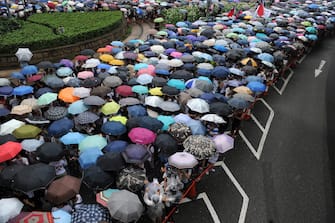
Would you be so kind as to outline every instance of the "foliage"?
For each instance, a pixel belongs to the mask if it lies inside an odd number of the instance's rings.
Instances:
[[[0,17],[0,35],[4,35],[4,34],[12,31],[15,30],[19,29],[21,27],[22,23],[20,20],[12,18],[9,19],[7,18]]]
[[[251,8],[255,6],[256,3],[254,2],[241,2],[237,3],[231,2],[224,2],[223,5],[224,6],[223,11],[225,12],[229,12],[234,6],[235,8],[235,10],[240,11],[240,10],[244,11]]]
[[[122,13],[119,11],[105,11],[101,12],[71,13],[35,14],[29,17],[27,21],[23,21],[22,28],[0,36],[0,52],[12,53],[16,51],[18,47],[28,47],[32,50],[42,49],[66,45],[89,39],[108,33],[120,25],[122,21]],[[59,27],[64,27],[64,33],[58,33]]]

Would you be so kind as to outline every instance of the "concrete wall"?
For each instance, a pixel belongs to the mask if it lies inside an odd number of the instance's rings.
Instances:
[[[29,62],[32,64],[36,64],[42,61],[48,61],[57,62],[61,59],[66,58],[71,59],[83,49],[91,49],[96,50],[101,47],[103,47],[109,43],[114,40],[120,40],[124,39],[127,33],[127,21],[123,20],[122,24],[110,33],[92,39],[69,45],[59,47],[40,50],[32,51],[33,55],[32,60]],[[0,70],[4,70],[6,69],[19,67],[18,61],[15,55],[11,54],[0,54]]]

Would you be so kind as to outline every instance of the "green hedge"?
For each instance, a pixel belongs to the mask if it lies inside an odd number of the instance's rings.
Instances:
[[[13,53],[20,47],[28,47],[32,50],[36,50],[60,46],[71,44],[90,39],[107,33],[119,26],[122,22],[122,12],[118,11],[103,11],[101,12],[93,12],[79,13],[81,12],[71,13],[35,14],[29,17],[27,21],[23,21],[21,28],[12,31],[0,36],[0,52],[9,53]],[[64,33],[59,33],[58,30],[60,26],[64,27]]]

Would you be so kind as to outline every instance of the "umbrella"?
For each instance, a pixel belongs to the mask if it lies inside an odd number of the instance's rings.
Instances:
[[[247,101],[241,98],[234,97],[228,100],[228,104],[234,108],[239,109],[244,109],[249,107],[250,105],[251,104]]]
[[[93,165],[84,170],[83,182],[89,187],[93,189],[101,189],[103,190],[113,183],[114,183],[114,178],[110,173],[103,171],[100,167]],[[91,222],[92,219],[88,219],[89,221],[87,222]]]
[[[49,186],[46,191],[46,199],[52,203],[57,205],[65,202],[68,201],[76,196],[79,192],[81,184],[81,180],[78,178],[68,175],[66,175],[52,182]]]
[[[79,144],[80,144],[80,142],[87,136],[83,134],[78,132],[68,132],[67,134],[63,135],[60,139],[60,140],[64,145]]]
[[[254,93],[250,90],[251,89],[245,86],[238,86],[240,87],[236,87],[232,90],[237,93],[242,93],[250,94]]]
[[[176,152],[168,158],[168,164],[179,169],[187,169],[192,168],[198,164],[198,162],[194,155],[191,154],[187,152]]]
[[[25,105],[30,107],[34,110],[39,108],[39,107],[37,103],[37,99],[33,98],[29,98],[22,100],[20,104],[21,105]]]
[[[168,65],[172,67],[180,67],[184,64],[182,60],[178,59],[172,59],[168,61]]]
[[[160,128],[164,131],[168,130],[169,126],[175,122],[172,116],[158,115],[157,117],[157,121],[158,120],[163,123],[163,126]]]
[[[71,223],[71,214],[70,214],[67,212],[63,210],[59,209],[57,210],[52,212],[52,216],[54,221],[54,223]]]
[[[47,92],[47,93],[42,94],[38,99],[37,104],[41,106],[43,105],[47,105],[53,102],[54,101],[58,100],[57,99],[58,94],[56,93]]]
[[[4,167],[0,173],[0,182],[3,188],[4,187],[11,188],[12,186],[13,180],[16,174],[22,170],[23,168],[24,170],[25,165],[19,164],[15,164],[7,166],[5,168]]]
[[[164,111],[172,112],[176,112],[180,110],[180,105],[175,102],[167,101],[163,101],[165,102],[160,103],[158,107]]]
[[[207,114],[203,116],[202,116],[200,120],[205,121],[216,123],[220,124],[225,123],[227,122],[220,116],[216,114]]]
[[[65,118],[60,119],[53,122],[48,128],[48,134],[51,136],[59,137],[65,134],[71,130],[74,126],[73,120],[65,117]]]
[[[136,128],[131,129],[128,134],[128,136],[133,143],[144,144],[149,144],[155,141],[156,135],[155,133],[148,129],[140,127],[136,127]]]
[[[164,22],[164,18],[160,17],[154,19],[154,23],[159,23]]]
[[[124,168],[125,167],[125,163],[122,157],[121,153],[112,151],[106,153],[102,156],[99,157],[97,161],[97,166],[101,167],[104,171],[118,171]]]
[[[145,179],[146,179],[145,170],[140,168],[135,168],[130,166],[125,168],[120,171],[118,178],[116,182],[118,189],[126,189],[130,191],[135,193],[139,191],[143,188]]]
[[[148,87],[140,85],[136,85],[132,87],[132,92],[142,95],[140,94],[147,94],[148,92]]]
[[[102,191],[96,194],[96,199],[97,203],[101,204],[102,206],[107,207],[107,202],[110,197],[112,193],[119,191],[119,189],[110,189],[109,187],[109,189]]]
[[[101,128],[101,131],[106,134],[109,135],[117,136],[122,135],[127,132],[127,129],[125,125],[120,122],[116,121],[108,121],[104,123]]]
[[[96,67],[100,64],[100,60],[95,58],[91,58],[87,60],[86,59],[85,64],[82,65],[83,68],[92,68]],[[86,54],[80,53],[84,55]],[[95,54],[95,53],[96,52],[92,53]]]
[[[71,104],[70,105],[68,108],[68,112],[73,115],[76,115],[84,112],[88,110],[89,108],[89,107],[85,105],[83,100],[78,100],[80,101],[77,101]]]
[[[126,97],[128,98],[123,98],[119,100],[119,105],[122,107],[126,106],[130,106],[134,105],[141,104],[140,100],[136,98],[132,97]]]
[[[13,159],[22,149],[22,147],[20,143],[16,142],[9,141],[1,145],[0,146],[0,163],[5,162],[5,161]]]
[[[247,85],[248,88],[254,92],[262,92],[266,91],[266,85],[258,81],[251,81],[253,82],[249,82]]]
[[[179,143],[184,141],[187,137],[191,135],[192,133],[191,129],[186,124],[180,123],[175,123],[171,125],[170,126],[168,130],[169,132]]]
[[[222,134],[214,136],[213,140],[216,146],[217,150],[217,152],[222,153],[224,153],[228,151],[229,150],[234,148],[234,138],[228,135],[224,134]]]
[[[107,144],[107,140],[103,137],[99,135],[91,135],[86,137],[80,142],[79,146],[79,150],[82,152],[86,150],[86,149],[95,148],[103,149]]]
[[[185,153],[186,152],[188,152],[195,156],[197,159],[201,160],[207,158],[208,158],[214,154],[216,150],[216,147],[213,141],[209,138],[205,136],[199,135],[190,135],[183,143]]]
[[[99,148],[91,148],[86,150],[81,153],[78,160],[80,165],[82,169],[86,169],[91,166],[96,164],[97,159],[101,156],[103,155],[103,154]]]
[[[194,98],[196,99],[192,99],[188,100],[187,105],[189,109],[195,112],[201,113],[205,113],[209,112],[209,105],[205,100],[198,98]]]
[[[19,215],[24,205],[18,198],[12,197],[14,198],[6,198],[0,199],[0,222],[7,222],[11,219]]]
[[[21,115],[32,112],[32,107],[31,107],[27,105],[19,105],[12,107],[11,114]]]
[[[169,134],[163,133],[158,135],[154,143],[154,145],[157,149],[158,147],[159,154],[163,155],[163,156],[167,157],[177,152],[177,148],[178,146],[177,141]]]
[[[18,48],[17,53],[16,51],[15,55],[18,59],[18,61],[30,61],[33,55],[29,48]]]
[[[67,103],[72,103],[80,99],[79,97],[75,96],[74,95],[74,88],[72,87],[67,87],[62,89],[61,89],[58,94],[58,98],[63,101]]]
[[[127,85],[120,85],[122,86],[118,86],[115,90],[116,93],[121,96],[125,97],[132,96],[133,94],[132,87],[131,87]]]
[[[240,98],[249,102],[254,102],[255,100],[256,99],[252,96],[248,94],[242,93],[237,93],[232,96],[235,98]]]
[[[127,117],[119,115],[117,115],[112,117],[108,120],[111,121],[120,122],[121,124],[126,125],[128,120]]]
[[[76,123],[82,125],[96,122],[100,117],[94,113],[89,111],[84,111],[86,112],[81,113],[77,116],[74,118]]]
[[[157,107],[162,103],[164,102],[163,98],[156,96],[147,96],[145,99],[145,105],[147,105],[153,107]]]
[[[123,190],[112,193],[107,203],[109,211],[112,217],[122,222],[128,222],[137,221],[142,215],[144,211],[144,208],[142,204],[137,195],[133,193],[126,190]]]
[[[37,150],[36,149],[44,143],[44,139],[42,138],[38,140],[36,139],[26,139],[21,142],[22,149],[29,152],[33,152]]]
[[[36,155],[41,162],[50,163],[48,162],[56,161],[60,160],[64,155],[64,151],[65,152],[61,144],[60,144],[53,142],[46,142],[37,148]]]
[[[1,145],[9,141],[16,142],[18,141],[14,136],[10,134],[8,134],[0,136],[0,145]]]
[[[121,85],[123,81],[122,80],[120,77],[116,76],[110,76],[106,77],[103,81],[103,84],[104,86],[113,88]]]
[[[210,82],[206,80],[198,79],[196,80],[195,81],[195,85],[194,87],[201,90],[201,91],[206,92],[212,92],[213,90],[213,84]]]
[[[34,89],[32,88],[34,87],[22,85],[21,86],[15,87],[13,90],[12,94],[14,95],[21,96],[33,93]]]
[[[34,222],[53,223],[54,223],[54,221],[51,212],[46,212],[34,211],[32,212],[22,212],[14,218],[9,221],[10,222],[20,223],[24,223],[29,222],[29,223]]]
[[[152,83],[153,78],[154,77],[148,74],[142,74],[136,78],[136,82],[142,85],[146,85]]]
[[[77,77],[81,79],[85,79],[94,77],[94,73],[91,71],[80,71],[82,72],[78,72]]]
[[[56,74],[60,77],[65,77],[69,76],[73,74],[73,70],[69,67],[61,67],[57,69]]]
[[[117,153],[121,152],[125,150],[129,143],[127,141],[119,140],[115,140],[111,142],[105,147],[104,147],[103,151],[108,152],[117,152]]]
[[[120,109],[120,105],[117,103],[113,101],[112,102],[108,102],[102,106],[101,111],[104,115],[116,114],[119,110]]]
[[[77,97],[84,98],[89,97],[90,95],[91,90],[90,88],[80,87],[76,87],[73,92],[73,95]]]
[[[25,193],[30,192],[41,189],[43,189],[49,185],[51,183],[55,176],[55,168],[52,166],[46,164],[40,163],[36,163],[38,164],[32,164],[25,167],[22,171],[17,173],[14,178],[13,188],[16,190],[21,191]]]
[[[135,105],[127,107],[128,117],[137,117],[146,116],[147,114],[147,112],[144,106],[140,105]]]
[[[107,209],[97,204],[85,204],[76,209],[74,213],[72,213],[71,220],[72,223],[94,222],[111,222],[112,220],[110,215]]]
[[[38,98],[42,95],[49,92],[52,93],[53,90],[51,88],[45,87],[44,88],[40,88],[36,91],[34,95],[35,95],[36,98]]]
[[[18,139],[34,138],[42,131],[41,129],[37,127],[32,125],[27,124],[18,128],[13,131],[13,135]]]
[[[83,100],[83,101],[85,105],[89,105],[100,106],[106,103],[106,101],[102,98],[98,96],[92,95],[88,97]]]
[[[25,123],[21,121],[14,119],[12,119],[0,125],[0,135],[5,135],[10,134],[16,129],[24,125],[25,125]]]
[[[143,163],[151,156],[145,147],[145,146],[138,144],[129,144],[123,152],[121,153],[123,157],[127,163]]]
[[[51,107],[44,113],[44,117],[50,120],[58,120],[63,118],[67,116],[68,112],[66,107],[57,106],[55,107]]]
[[[189,122],[185,123],[191,130],[193,135],[205,135],[206,133],[206,128],[202,123],[200,120],[191,119]]]
[[[139,119],[138,124],[139,126],[150,130],[154,132],[156,132],[160,130],[163,126],[163,123],[156,119],[152,117],[148,116],[141,116]]]

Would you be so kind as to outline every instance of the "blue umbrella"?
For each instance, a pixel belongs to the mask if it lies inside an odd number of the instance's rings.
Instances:
[[[70,105],[68,108],[68,113],[72,114],[73,115],[79,114],[88,110],[89,108],[89,106],[85,105],[83,101],[84,100],[79,100],[71,104]]]
[[[111,44],[113,46],[119,47],[123,47],[124,45],[124,43],[120,41],[112,41]]]
[[[54,223],[71,223],[71,214],[70,214],[67,212],[61,209],[59,209],[57,210],[52,212],[52,216],[54,221]]]
[[[228,68],[227,68],[223,66],[216,66],[212,71],[212,75],[215,77],[219,78],[223,78],[228,77],[229,73],[230,73]]]
[[[33,93],[34,90],[32,86],[20,85],[22,86],[19,86],[14,88],[12,93],[14,94],[12,95],[16,95],[20,96],[25,95],[32,93]]]
[[[174,117],[175,122],[179,123],[183,123],[185,124],[191,120],[190,116],[186,114],[182,113],[179,114],[175,116]]]
[[[244,76],[245,72],[244,72],[239,69],[235,68],[231,67],[233,68],[229,68],[230,73],[235,74],[233,75]]]
[[[21,71],[22,74],[25,75],[30,75],[38,73],[38,69],[37,66],[33,65],[30,65],[23,67]]]
[[[274,62],[274,58],[271,54],[267,53],[260,53],[262,54],[258,54],[257,57],[258,59],[266,61],[272,63]]]
[[[102,70],[103,69],[108,71],[111,67],[111,65],[103,63],[101,63],[97,66],[97,70],[98,69]]]
[[[129,144],[126,149],[122,153],[123,158],[124,158],[127,163],[143,163],[151,156],[145,147],[145,146],[138,144]]]
[[[186,124],[189,128],[190,126],[191,132],[192,130],[192,135],[205,135],[206,133],[206,127],[200,122],[202,121],[192,119],[187,123]]]
[[[264,81],[262,77],[253,75],[249,75],[251,76],[247,76],[245,79],[248,83],[251,82],[256,82],[254,81],[263,82]]]
[[[174,87],[180,90],[184,90],[185,88],[185,82],[183,80],[177,79],[170,79],[167,83],[168,86]]]
[[[187,23],[180,21],[181,22],[177,22],[176,25],[176,26],[182,28],[183,27],[187,28],[185,27],[188,27]]]
[[[163,127],[161,129],[164,131],[168,130],[169,126],[174,123],[175,123],[175,121],[173,117],[171,116],[160,115],[157,117],[157,121],[158,120],[163,123]]]
[[[144,68],[148,68],[148,64],[144,63],[137,63],[139,64],[135,64],[134,69],[136,71],[137,71]]]
[[[12,72],[11,74],[11,78],[13,78],[23,80],[25,79],[25,77],[22,73],[18,72]]]
[[[225,46],[221,45],[214,45],[214,47],[212,47],[218,51],[223,53],[228,52],[228,50]]]
[[[146,111],[145,107],[144,107],[141,105],[132,105],[134,106],[129,106],[127,107],[128,115],[131,117],[136,117],[145,116],[147,115],[147,111]]]
[[[212,74],[212,70],[205,69],[201,68],[197,69],[197,71],[198,75],[206,76],[210,76]]]
[[[103,148],[104,152],[120,152],[124,151],[129,144],[127,141],[119,140],[115,140],[111,142]]]
[[[234,80],[229,80],[227,83],[227,85],[233,87],[237,87],[241,85],[242,83],[240,81],[233,79]]]
[[[120,122],[116,121],[107,121],[102,125],[101,130],[102,132],[108,135],[118,136],[123,134],[127,132],[127,127]]]
[[[217,99],[215,94],[211,92],[209,93],[204,93],[200,95],[200,98],[204,100],[208,103],[211,103],[216,101]]]
[[[161,69],[157,69],[155,70],[156,74],[163,75],[169,75],[170,74],[169,70]]]
[[[148,87],[140,85],[136,85],[132,87],[132,91],[135,93],[140,94],[147,94],[148,92]]]
[[[9,86],[3,86],[1,87],[0,88],[0,95],[4,96],[8,96],[12,95],[13,91],[13,87]]]
[[[78,144],[87,136],[83,134],[78,132],[68,132],[67,134],[63,135],[60,139],[60,141],[65,145]]]
[[[65,117],[66,118],[64,118],[57,120],[50,124],[50,125],[48,128],[48,133],[51,137],[52,136],[58,137],[63,135],[69,132],[74,126],[73,120],[69,119]]]
[[[69,67],[61,67],[57,69],[56,73],[58,76],[63,77],[70,76],[73,72],[73,70]]]
[[[230,99],[229,98],[228,103],[229,105],[237,109],[244,109],[249,107],[249,102],[241,98],[234,97]]]
[[[5,116],[9,114],[10,114],[10,110],[6,109],[8,108],[3,107],[1,108],[0,109],[0,117]]]
[[[78,160],[80,165],[82,169],[86,169],[91,166],[96,164],[97,159],[101,156],[103,155],[103,154],[100,149],[96,148],[90,148],[81,153]]]
[[[266,89],[266,85],[260,82],[256,81],[251,81],[253,82],[249,82],[247,85],[247,87],[253,91],[254,92],[264,92]]]

